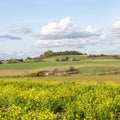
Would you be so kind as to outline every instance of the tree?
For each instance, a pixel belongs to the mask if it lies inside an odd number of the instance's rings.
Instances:
[[[8,62],[9,63],[17,63],[17,60],[15,58],[11,58]]]
[[[43,54],[45,58],[50,57],[54,54],[53,53],[52,50],[46,50],[48,51],[44,52],[44,54]]]
[[[2,64],[2,61],[0,59],[0,64]]]
[[[72,71],[76,70],[72,65],[71,67],[70,65],[69,70]]]

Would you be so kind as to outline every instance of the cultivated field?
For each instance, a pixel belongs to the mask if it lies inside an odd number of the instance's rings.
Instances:
[[[52,57],[45,59],[45,62],[31,62],[8,64],[1,64],[0,67],[0,76],[16,76],[20,75],[21,76],[31,73],[44,70],[54,70],[55,68],[62,69],[67,69],[71,66],[72,66],[77,69],[78,69],[79,73],[83,75],[90,74],[94,75],[99,74],[109,74],[120,73],[120,60],[113,59],[112,56],[94,57],[90,58],[84,55],[79,55],[73,56],[71,55],[67,58],[75,58],[79,60],[75,61],[65,61],[59,62],[55,59],[64,58],[67,56],[58,56]]]
[[[45,59],[45,62],[34,62],[7,64],[1,64],[0,67],[0,120],[120,120],[120,60],[115,60],[110,56],[90,58],[86,56],[75,56],[77,60],[75,61],[55,61],[57,60],[66,56],[56,56],[49,58]],[[55,68],[63,70],[68,69],[71,65],[80,72],[77,74],[67,75],[63,75],[57,76],[55,75],[35,77],[24,77],[26,75],[40,71],[48,70],[49,71],[54,70]],[[72,58],[73,56],[68,56],[68,57]]]
[[[84,120],[119,120],[120,118],[120,84],[116,83],[117,82],[113,80],[109,81],[97,81],[90,80],[92,81],[80,80],[70,80],[68,79],[64,80],[56,79],[52,80],[52,78],[49,78],[49,80],[44,80],[41,78],[16,78],[18,79],[8,78],[0,79],[0,119],[3,120]]]

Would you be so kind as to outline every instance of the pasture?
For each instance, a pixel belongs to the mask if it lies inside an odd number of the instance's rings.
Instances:
[[[52,57],[45,59],[45,62],[27,62],[19,63],[5,64],[1,64],[0,67],[0,76],[16,76],[20,75],[20,76],[31,73],[44,70],[54,70],[55,68],[62,69],[67,69],[71,66],[72,66],[77,69],[80,73],[80,74],[84,75],[89,74],[87,75],[91,74],[95,75],[96,74],[110,73],[111,74],[115,72],[119,73],[120,71],[120,60],[116,60],[111,57],[112,56],[105,57],[101,58],[103,57],[88,58],[87,56],[74,56],[74,57],[78,59],[77,61],[65,61],[59,62],[55,60],[59,58],[63,58],[66,56],[54,56],[56,57]],[[73,56],[69,56],[67,57],[72,58],[73,58]]]

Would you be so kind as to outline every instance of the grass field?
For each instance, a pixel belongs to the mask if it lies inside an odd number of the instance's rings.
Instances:
[[[97,74],[105,72],[120,71],[120,61],[118,60],[114,60],[109,57],[108,58],[104,58],[100,60],[100,56],[99,58],[91,59],[91,60],[85,56],[75,56],[77,58],[82,58],[78,61],[67,61],[59,62],[55,61],[56,58],[60,58],[60,56],[54,56],[56,57],[49,58],[49,61],[47,58],[46,62],[34,62],[22,63],[6,64],[1,64],[0,67],[0,76],[12,76],[23,75],[25,74],[34,72],[42,70],[52,70],[56,68],[63,69],[67,69],[71,66],[72,66],[78,69],[81,74]],[[73,57],[74,56],[69,56],[69,57]],[[61,56],[64,57],[66,56]]]
[[[49,77],[51,78],[44,80],[45,78],[11,78],[6,78],[0,79],[0,119],[3,120],[84,120],[119,120],[120,118],[120,85],[118,81],[117,82],[113,80],[112,79],[108,81],[92,80],[92,76],[91,75],[91,80],[89,81],[82,78],[77,80],[74,80],[67,78],[65,80],[62,78]],[[109,78],[111,78],[110,75]]]
[[[83,55],[71,55],[66,57],[71,58],[75,58],[79,60],[77,61],[69,61],[57,62],[56,59],[60,58],[64,58],[67,56],[56,56],[48,58],[45,59],[46,62],[31,62],[8,64],[0,64],[0,77],[15,76],[22,76],[39,71],[48,70],[54,70],[55,68],[62,69],[67,69],[71,66],[79,70],[80,75],[76,75],[80,77],[79,78],[84,75],[101,75],[105,73],[109,74],[113,74],[115,73],[120,74],[120,60],[115,60],[112,55],[105,56],[101,57],[90,57]]]

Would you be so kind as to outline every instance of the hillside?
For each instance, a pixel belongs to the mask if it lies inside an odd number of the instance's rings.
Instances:
[[[1,64],[0,67],[0,76],[15,76],[27,74],[39,71],[48,70],[54,70],[55,68],[60,69],[67,69],[71,66],[72,66],[77,69],[78,69],[79,73],[83,75],[92,74],[92,75],[101,74],[119,74],[120,70],[120,59],[115,59],[114,56],[110,55],[102,56],[97,56],[79,55],[59,55],[61,56],[56,56],[48,57],[39,62],[34,62],[32,61],[15,63],[7,64]],[[64,61],[56,61],[60,59],[67,59]]]

